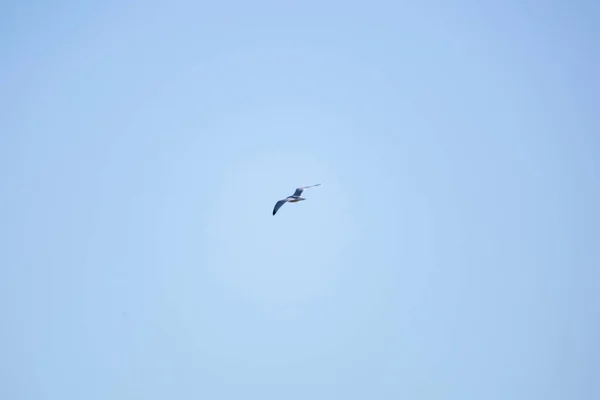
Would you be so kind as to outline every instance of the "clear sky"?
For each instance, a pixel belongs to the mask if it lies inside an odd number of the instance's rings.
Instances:
[[[243,399],[595,400],[600,398],[600,82],[600,3],[596,1],[252,1],[211,2],[189,1],[8,1],[0,5],[0,398],[8,400]],[[272,217],[273,204],[302,185],[323,184],[305,191],[306,202],[286,205]]]

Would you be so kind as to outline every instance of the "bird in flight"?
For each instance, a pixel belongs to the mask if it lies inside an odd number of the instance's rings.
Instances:
[[[277,202],[274,207],[272,214],[274,216],[281,207],[287,202],[294,203],[305,200],[305,198],[301,197],[302,193],[303,193],[304,189],[321,185],[320,183],[318,184],[301,187],[296,189],[293,195],[289,196],[284,199],[277,201]]]

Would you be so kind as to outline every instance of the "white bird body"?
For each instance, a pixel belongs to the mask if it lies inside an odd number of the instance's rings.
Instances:
[[[279,209],[280,208],[287,202],[294,203],[306,200],[303,196],[302,198],[301,195],[305,189],[312,187],[321,185],[320,183],[318,184],[297,188],[293,195],[289,196],[284,199],[280,200],[276,203],[272,213],[272,215],[275,215]]]

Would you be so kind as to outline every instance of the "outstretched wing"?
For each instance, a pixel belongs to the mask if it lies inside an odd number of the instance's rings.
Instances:
[[[303,193],[304,189],[305,189],[321,185],[320,183],[318,184],[297,188],[293,195],[294,196],[299,196]]]
[[[275,215],[277,212],[281,207],[281,206],[287,202],[287,200],[279,200],[275,205],[273,210],[272,215]]]

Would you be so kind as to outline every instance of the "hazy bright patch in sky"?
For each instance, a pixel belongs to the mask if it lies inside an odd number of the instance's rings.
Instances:
[[[0,398],[5,399],[388,399],[568,399],[599,399],[600,153],[598,2],[511,2],[263,2],[19,2],[4,2],[0,9],[0,169],[2,181],[0,240]],[[323,183],[305,192],[306,201],[286,205],[273,217],[272,206],[299,186]]]

